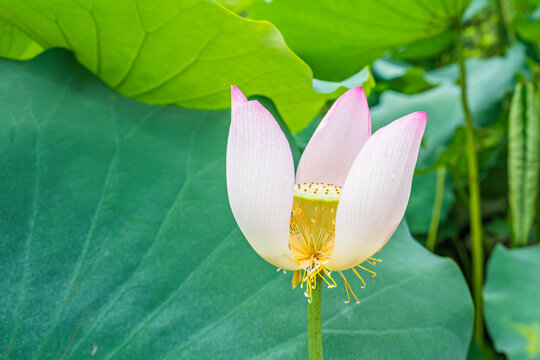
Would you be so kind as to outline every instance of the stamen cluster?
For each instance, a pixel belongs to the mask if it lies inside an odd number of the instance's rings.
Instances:
[[[293,207],[289,230],[289,247],[296,262],[304,269],[296,271],[293,277],[293,288],[300,284],[302,288],[306,285],[305,295],[310,303],[312,291],[316,287],[318,277],[327,284],[329,288],[337,287],[336,283],[332,277],[332,271],[326,266],[333,252],[335,244],[335,223],[338,203],[342,188],[338,185],[319,183],[295,184]],[[339,272],[344,281],[348,299],[346,303],[350,301],[349,290],[358,303],[359,301],[343,273]],[[362,282],[362,289],[366,284],[356,269],[352,269]],[[371,258],[367,261],[374,266],[379,259]],[[358,264],[358,267],[375,275],[376,273]]]

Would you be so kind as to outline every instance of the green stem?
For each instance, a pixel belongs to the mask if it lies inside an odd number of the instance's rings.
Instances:
[[[322,345],[321,314],[322,280],[317,279],[315,283],[315,289],[312,290],[312,296],[311,303],[308,303],[307,316],[308,351],[309,360],[323,360]]]
[[[472,290],[475,306],[475,316],[474,333],[477,344],[482,347],[484,343],[483,314],[483,305],[482,296],[484,256],[483,252],[482,227],[480,187],[479,183],[477,151],[474,126],[470,110],[467,101],[467,93],[466,72],[462,38],[462,30],[460,21],[456,21],[458,59],[460,71],[461,99],[466,122],[466,136],[467,142],[466,147],[468,168],[470,221],[472,248]]]
[[[427,249],[433,252],[435,248],[438,228],[440,223],[440,219],[444,197],[444,193],[446,173],[446,166],[440,166],[437,171],[436,188],[435,198],[433,207],[431,220],[426,244]]]
[[[511,21],[511,17],[510,12],[511,14],[510,4],[505,0],[499,0],[497,3],[497,7],[499,11],[500,21],[501,32],[504,37],[505,32],[508,39],[509,46],[510,45],[517,41],[516,40],[516,35],[513,29],[509,24]],[[503,40],[505,39],[500,39]]]

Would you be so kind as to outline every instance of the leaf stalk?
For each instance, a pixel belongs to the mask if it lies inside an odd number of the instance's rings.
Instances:
[[[437,169],[436,188],[435,197],[429,229],[426,245],[427,249],[433,252],[435,248],[436,244],[436,240],[444,199],[445,182],[446,174],[446,166],[441,166]]]
[[[466,127],[466,147],[468,170],[469,194],[470,225],[472,248],[472,290],[475,309],[474,334],[477,344],[482,348],[484,343],[483,306],[482,291],[484,272],[484,254],[482,232],[481,200],[479,177],[477,153],[477,146],[474,125],[470,109],[467,100],[467,86],[465,60],[461,21],[458,19],[455,23],[457,40],[456,44],[460,75],[461,97],[462,105],[465,117]]]

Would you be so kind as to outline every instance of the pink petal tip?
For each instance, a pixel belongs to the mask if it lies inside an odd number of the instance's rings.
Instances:
[[[237,104],[246,102],[248,101],[247,99],[240,89],[234,85],[231,85],[231,105],[233,106]]]

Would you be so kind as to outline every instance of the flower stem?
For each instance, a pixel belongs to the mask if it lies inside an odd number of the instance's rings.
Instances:
[[[440,218],[443,204],[445,186],[446,170],[446,166],[440,166],[437,171],[436,188],[435,198],[433,207],[431,220],[426,244],[427,249],[433,252],[435,248],[436,242],[437,233],[440,222]]]
[[[315,287],[312,291],[312,299],[311,303],[308,303],[307,316],[308,352],[309,360],[323,360],[322,345],[321,314],[322,281],[316,278]]]
[[[456,20],[457,40],[457,49],[460,72],[461,97],[466,123],[466,144],[468,171],[470,224],[471,231],[472,251],[472,290],[475,306],[475,314],[474,333],[477,344],[482,348],[484,341],[483,316],[483,303],[482,294],[484,257],[483,253],[482,226],[478,164],[475,134],[474,126],[471,114],[467,101],[467,90],[465,60],[463,49],[462,30],[460,19]]]

